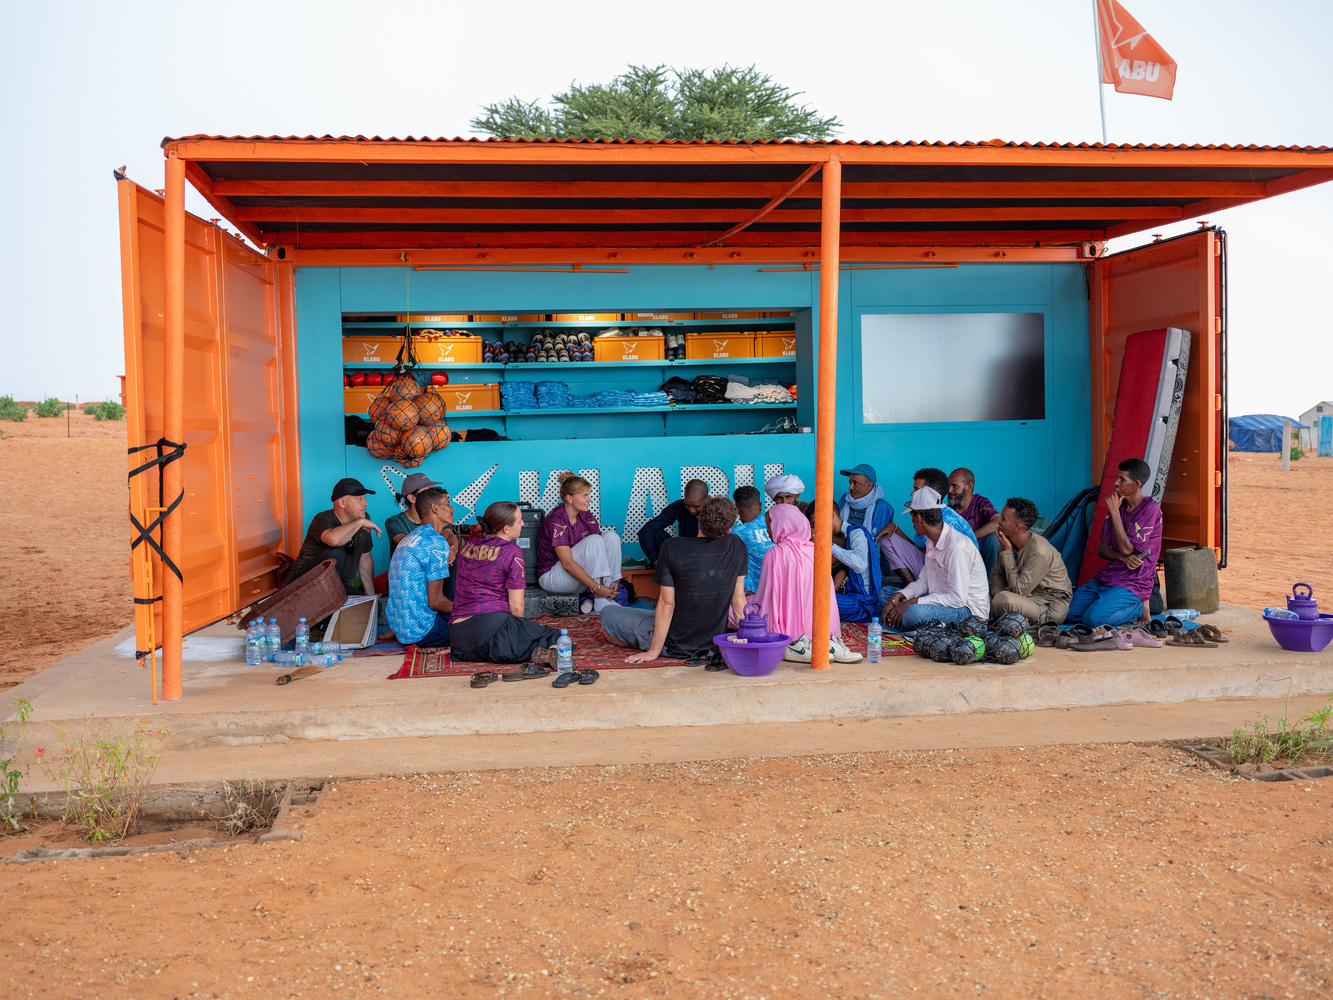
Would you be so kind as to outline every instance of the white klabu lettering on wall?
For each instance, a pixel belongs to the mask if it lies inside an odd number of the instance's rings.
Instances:
[[[562,503],[559,486],[560,477],[566,470],[551,471],[547,476],[544,491],[539,495],[538,489],[541,482],[540,472],[536,470],[522,470],[519,474],[519,502],[547,511]],[[589,482],[591,488],[589,509],[601,522],[602,518],[600,500],[600,471],[596,469],[579,469],[578,474]]]

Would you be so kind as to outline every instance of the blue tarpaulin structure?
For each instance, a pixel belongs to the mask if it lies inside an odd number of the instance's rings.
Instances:
[[[1228,437],[1230,449],[1236,451],[1274,453],[1282,451],[1282,433],[1284,421],[1290,421],[1292,429],[1300,429],[1308,426],[1292,418],[1274,414],[1252,414],[1230,418],[1228,422]]]

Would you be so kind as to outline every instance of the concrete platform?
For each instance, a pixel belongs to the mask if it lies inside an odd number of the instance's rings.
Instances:
[[[6,698],[25,697],[35,706],[25,743],[50,742],[57,728],[81,727],[88,714],[103,720],[143,714],[171,732],[171,750],[281,747],[304,741],[398,740],[429,737],[856,721],[1224,699],[1275,698],[1333,692],[1333,647],[1318,654],[1289,653],[1276,646],[1258,612],[1226,605],[1209,619],[1234,640],[1215,649],[1138,649],[1097,654],[1038,649],[1031,658],[1009,667],[955,667],[906,656],[818,671],[785,663],[769,678],[748,678],[684,667],[604,671],[596,685],[555,690],[546,682],[495,683],[482,690],[470,689],[467,677],[386,681],[400,658],[360,657],[282,688],[274,684],[275,668],[245,666],[241,635],[231,626],[215,626],[190,636],[187,644],[183,700],[151,705],[148,671],[133,660],[130,632],[93,645],[6,693]]]

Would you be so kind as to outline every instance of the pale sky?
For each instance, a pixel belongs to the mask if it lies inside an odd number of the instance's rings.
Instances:
[[[695,67],[756,64],[821,112],[840,116],[848,140],[989,140],[1075,142],[1100,140],[1091,0],[971,0],[825,4],[793,3],[507,3],[175,2],[9,4],[0,38],[0,288],[7,313],[0,395],[97,399],[114,396],[124,364],[114,167],[121,165],[144,187],[162,187],[161,138],[189,133],[464,136],[480,105],[514,95],[539,99],[576,82],[604,82],[631,62]],[[1126,7],[1180,65],[1174,101],[1104,93],[1110,142],[1333,145],[1333,4],[1325,0],[1127,0]],[[1333,395],[1333,322],[1323,298],[1330,286],[1326,232],[1333,223],[1333,183],[1207,217],[1230,233],[1230,411],[1296,414]],[[186,184],[190,210],[206,218],[215,213]],[[1197,228],[1189,221],[1166,229],[1168,235]],[[1146,235],[1115,243],[1116,249],[1151,239]]]

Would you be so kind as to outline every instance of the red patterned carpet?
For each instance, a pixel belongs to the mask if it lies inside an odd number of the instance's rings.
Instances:
[[[629,669],[679,666],[684,661],[663,657],[649,664],[627,664],[624,659],[633,652],[612,645],[601,631],[598,616],[591,615],[574,618],[543,617],[534,620],[549,627],[567,629],[574,643],[575,669]],[[505,674],[519,668],[514,666],[475,662],[454,661],[443,665],[443,654],[432,651],[430,674],[434,676],[466,676],[485,669]],[[864,653],[867,639],[866,623],[848,623],[843,626],[844,643],[855,652]],[[382,656],[403,657],[406,649],[401,644],[385,642],[354,652],[355,656]],[[883,656],[913,655],[910,644],[898,637],[886,634],[883,641]]]

